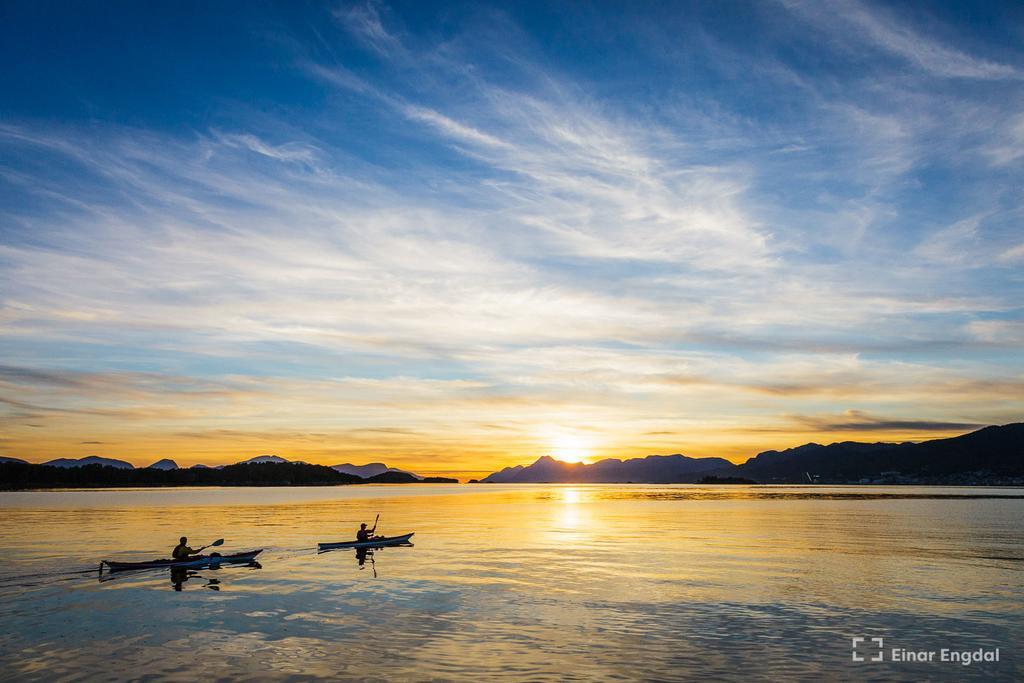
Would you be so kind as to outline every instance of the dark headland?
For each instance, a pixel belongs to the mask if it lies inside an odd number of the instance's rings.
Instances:
[[[625,460],[607,459],[591,464],[565,463],[545,455],[530,465],[510,467],[491,474],[476,483],[735,483],[739,480],[755,483],[788,484],[812,483],[833,484],[1017,485],[1024,485],[1024,422],[992,426],[958,437],[914,443],[879,443],[841,442],[824,445],[813,443],[780,451],[765,451],[738,465],[720,458],[693,458],[682,455],[655,455]]]
[[[14,459],[0,460],[0,490],[14,490],[53,488],[157,487],[176,486],[322,486],[372,484],[459,483],[457,479],[438,477],[420,477],[412,473],[391,469],[366,477],[341,471],[333,467],[286,461],[275,456],[262,456],[276,458],[271,461],[244,462],[217,468],[200,466],[187,468],[156,467],[134,468],[128,463],[112,464],[64,460],[58,464],[33,464]]]

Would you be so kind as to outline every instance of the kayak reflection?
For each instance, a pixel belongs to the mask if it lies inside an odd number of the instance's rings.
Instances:
[[[413,544],[406,540],[403,542],[393,542],[376,545],[361,545],[357,547],[345,544],[338,544],[342,547],[324,547],[329,544],[319,544],[318,554],[321,554],[338,550],[353,550],[355,554],[358,570],[365,570],[368,566],[371,568],[374,578],[377,578],[376,562],[375,553],[381,552],[386,548],[390,548],[413,547]]]
[[[396,542],[377,544],[362,544],[359,546],[345,545],[339,544],[339,547],[331,547],[327,544],[320,543],[317,555],[340,550],[355,550],[357,557],[372,555],[374,550],[381,550],[385,548],[391,548],[414,547],[414,544],[404,540],[404,542],[394,543]],[[369,555],[366,554],[369,550]]]
[[[208,571],[220,571],[221,565],[211,565],[202,570],[185,567],[174,567],[170,568],[170,581],[174,591],[181,592],[185,583],[193,579],[200,581],[207,580],[203,587],[216,591],[220,591],[221,579],[203,576],[203,572]],[[249,563],[241,566],[252,569],[262,569],[262,565],[258,562],[254,560]]]

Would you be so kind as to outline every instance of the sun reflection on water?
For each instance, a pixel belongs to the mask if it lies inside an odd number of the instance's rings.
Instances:
[[[820,653],[848,643],[848,628],[870,613],[876,627],[905,633],[926,626],[934,632],[966,633],[979,642],[1018,642],[1022,499],[941,500],[958,490],[761,488],[577,485],[558,485],[359,489],[172,490],[44,493],[0,498],[0,603],[0,651],[17,666],[13,677],[44,670],[54,679],[111,675],[172,679],[184,657],[215,679],[258,679],[277,671],[308,679],[366,678],[365,661],[374,661],[373,675],[392,680],[564,680],[568,671],[583,679],[635,678],[638,654],[651,678],[672,678],[682,671],[722,680],[738,667],[763,669],[766,678],[823,679]],[[203,541],[224,536],[231,550],[265,547],[259,570],[236,566],[190,573],[178,592],[168,571],[132,573],[100,581],[95,568],[98,558],[139,559],[163,556],[183,533]],[[362,558],[351,550],[316,555],[316,542],[346,539],[377,512],[387,533],[416,532],[414,547],[385,548]],[[62,571],[83,570],[81,574],[54,573],[58,547]],[[1012,490],[985,490],[985,495],[1012,495]],[[773,650],[755,645],[771,638]]]

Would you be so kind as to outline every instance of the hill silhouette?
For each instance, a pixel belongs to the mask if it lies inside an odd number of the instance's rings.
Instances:
[[[541,483],[545,482],[562,483],[689,483],[697,480],[709,472],[734,465],[727,460],[720,458],[692,458],[679,454],[665,456],[655,455],[627,460],[607,459],[592,464],[568,463],[546,456],[541,457],[531,465],[506,468],[483,479],[481,483]]]
[[[0,467],[0,489],[69,488],[152,486],[314,486],[377,483],[455,483],[458,481],[439,478],[418,479],[406,473],[388,472],[384,476],[365,479],[356,475],[339,472],[329,467],[302,463],[278,462],[241,463],[218,468],[204,468],[196,467],[181,469],[134,468],[130,469],[95,464],[72,467],[38,465],[21,462],[1,462]]]
[[[526,466],[507,467],[482,479],[480,483],[690,483],[741,478],[760,483],[841,483],[1024,484],[1024,422],[999,426],[990,426],[962,436],[915,443],[865,443],[848,441],[829,444],[810,443],[789,449],[763,451],[739,466],[720,458],[691,458],[683,455],[651,456],[626,460],[608,459],[593,464],[567,463],[545,456]]]
[[[1000,426],[990,426],[962,436],[915,443],[873,443],[841,442],[828,445],[810,444],[782,451],[765,451],[732,470],[732,476],[742,476],[765,483],[783,483],[808,482],[808,476],[823,483],[859,481],[863,479],[931,483],[986,483],[1024,478],[1024,422]]]

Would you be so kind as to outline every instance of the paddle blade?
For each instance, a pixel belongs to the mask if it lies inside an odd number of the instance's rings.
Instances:
[[[209,543],[209,547],[218,546],[220,546],[224,544],[224,539],[222,538],[217,540],[216,540],[210,544]]]

